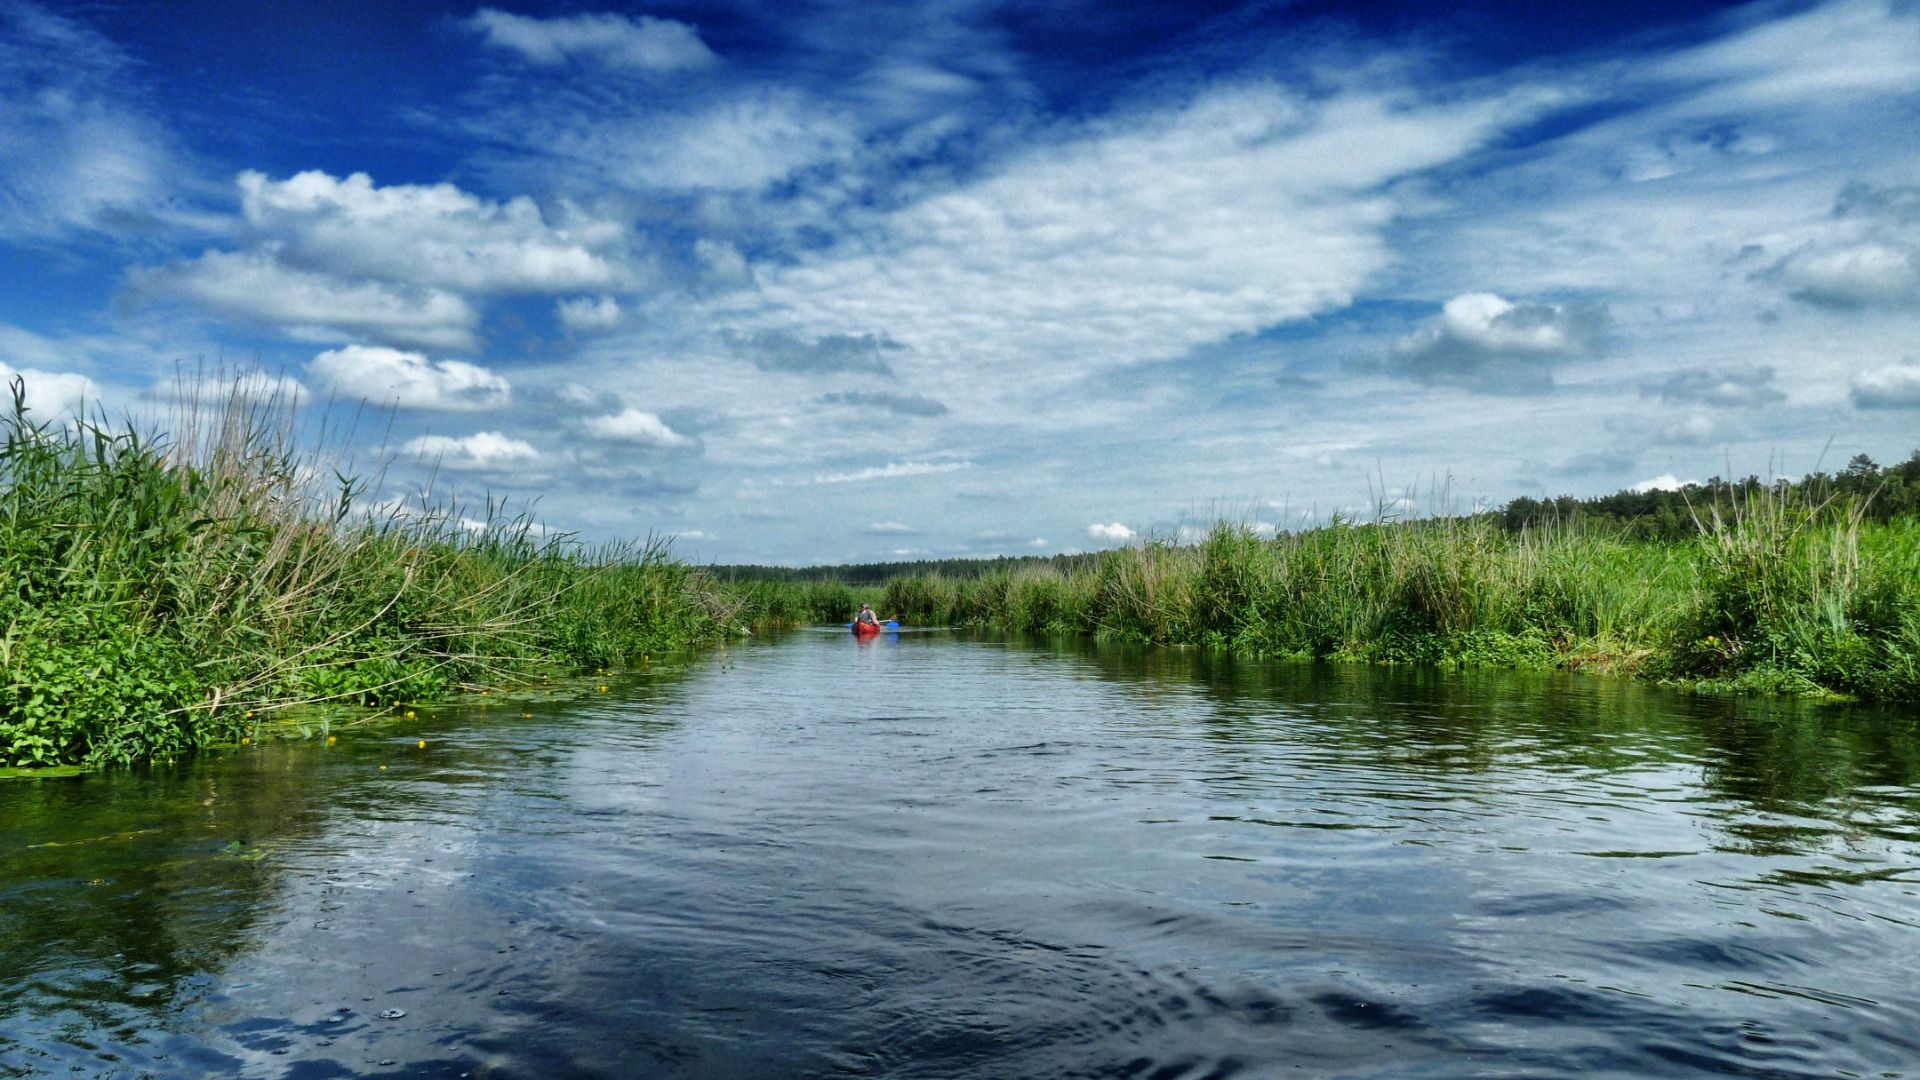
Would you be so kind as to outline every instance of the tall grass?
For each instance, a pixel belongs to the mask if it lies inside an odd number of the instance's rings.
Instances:
[[[241,736],[270,711],[310,701],[389,703],[498,684],[544,670],[606,666],[642,652],[716,637],[737,625],[746,604],[673,559],[656,542],[585,549],[489,504],[476,530],[451,507],[393,507],[369,514],[364,482],[335,472],[324,483],[317,455],[298,446],[291,402],[252,396],[244,380],[210,399],[204,386],[189,387],[165,437],[93,421],[36,424],[15,379],[11,409],[0,413],[0,666],[0,765],[130,761]]]
[[[1256,654],[1382,662],[1599,668],[1690,683],[1920,700],[1920,523],[1908,518],[1880,524],[1864,520],[1859,503],[1805,501],[1790,490],[1761,488],[1730,508],[1705,511],[1696,538],[1679,543],[1630,540],[1613,530],[1564,524],[1506,532],[1492,516],[1453,517],[1405,523],[1346,524],[1268,538],[1233,523],[1220,523],[1197,545],[1155,542],[1105,553],[1090,569],[1012,571],[971,580],[908,575],[888,582],[882,607],[914,621],[990,624],[1025,632],[1064,632],[1169,645],[1215,646]]]

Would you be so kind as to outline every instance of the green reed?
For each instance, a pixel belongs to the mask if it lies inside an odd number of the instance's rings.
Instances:
[[[16,380],[10,411],[0,412],[0,667],[0,766],[125,762],[248,736],[273,712],[297,704],[333,701],[387,705],[508,683],[552,670],[605,668],[646,652],[717,638],[739,627],[743,601],[679,562],[656,540],[589,550],[488,502],[477,528],[455,506],[388,507],[370,514],[365,482],[323,469],[318,451],[298,444],[291,402],[249,396],[243,381],[223,395],[188,386],[162,437],[97,421],[35,423]]]
[[[1039,568],[989,574],[976,579],[904,576],[888,582],[882,607],[911,621],[995,625],[1022,632],[1072,633],[1166,645],[1216,647],[1261,655],[1396,663],[1600,669],[1710,687],[1834,693],[1902,700],[1920,700],[1920,521],[1871,522],[1859,502],[1810,501],[1789,488],[1761,488],[1726,506],[1703,507],[1695,538],[1677,543],[1627,539],[1622,529],[1562,524],[1508,531],[1490,514],[1335,526],[1269,537],[1228,521],[1191,546],[1155,541],[1106,553],[1085,571]]]

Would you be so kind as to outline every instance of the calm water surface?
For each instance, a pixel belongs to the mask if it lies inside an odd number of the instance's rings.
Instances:
[[[1911,714],[1695,699],[1606,680],[1269,665],[1182,653],[1020,645],[925,633],[860,644],[843,634],[797,633],[671,664],[569,702],[447,711],[403,727],[217,754],[171,768],[0,784],[0,1075],[881,1077],[1579,1076],[1920,1076],[1920,727]]]

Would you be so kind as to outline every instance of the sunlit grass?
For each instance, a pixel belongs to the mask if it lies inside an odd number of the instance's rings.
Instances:
[[[1024,632],[1069,633],[1174,646],[1213,646],[1258,655],[1396,663],[1597,669],[1653,676],[1697,686],[1850,694],[1900,700],[1920,700],[1920,524],[1908,517],[1875,524],[1852,501],[1805,499],[1788,489],[1760,489],[1723,508],[1706,509],[1694,540],[1665,542],[1626,539],[1621,530],[1567,524],[1507,531],[1490,515],[1351,524],[1267,537],[1237,523],[1220,523],[1197,545],[1153,541],[1103,554],[1087,571],[1018,570],[969,579],[909,574],[887,583],[883,607],[914,621],[993,625]]]
[[[97,421],[36,423],[16,381],[11,409],[0,413],[0,627],[0,663],[8,677],[0,698],[0,765],[130,761],[248,737],[263,718],[290,705],[342,701],[384,706],[511,682],[541,670],[603,668],[640,654],[715,638],[737,627],[744,603],[677,561],[656,541],[587,549],[489,501],[476,524],[454,506],[371,504],[365,481],[324,468],[317,450],[298,444],[292,402],[250,394],[244,381],[222,396],[193,385],[163,435]]]

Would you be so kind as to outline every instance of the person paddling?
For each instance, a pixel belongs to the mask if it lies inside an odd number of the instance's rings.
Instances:
[[[866,626],[878,627],[880,622],[868,603],[862,603],[855,621]]]

